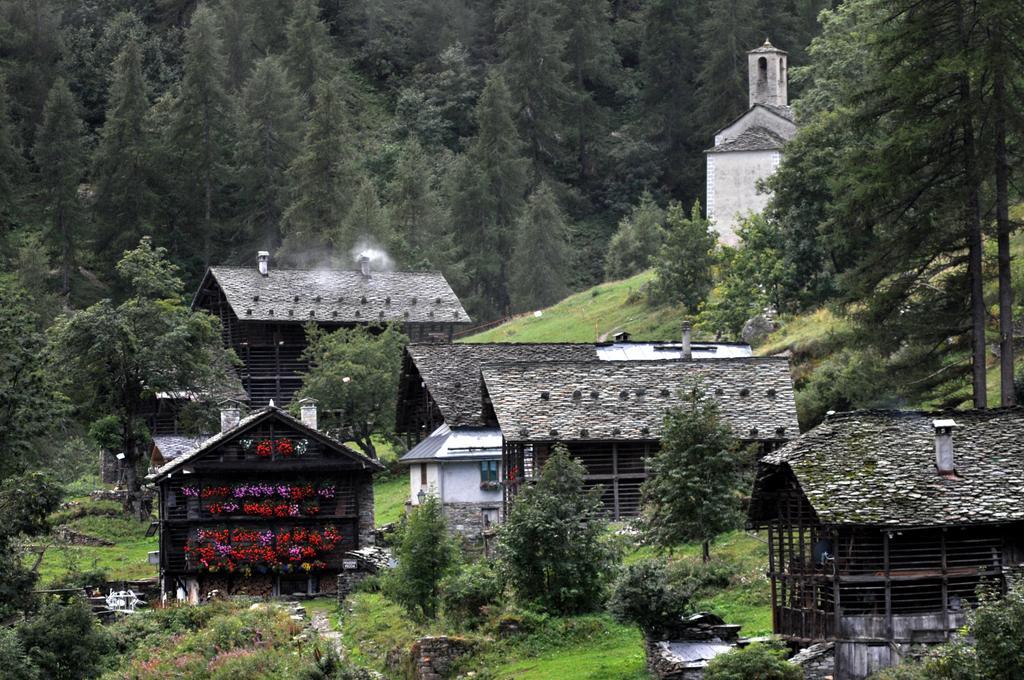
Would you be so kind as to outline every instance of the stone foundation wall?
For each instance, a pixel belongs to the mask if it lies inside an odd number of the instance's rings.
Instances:
[[[499,523],[503,519],[501,505],[492,503],[467,503],[445,502],[443,508],[449,530],[467,540],[476,543],[482,542],[485,528],[496,528],[493,522],[490,527],[485,527],[483,511],[487,509],[497,510]]]
[[[442,636],[420,638],[405,654],[398,648],[387,655],[387,664],[395,677],[410,677],[416,680],[441,680],[451,676],[455,662],[461,656],[471,650],[473,644],[465,638]]]
[[[803,669],[805,680],[831,680],[835,674],[835,662],[834,643],[826,642],[813,645],[802,650],[789,660]]]
[[[375,541],[374,506],[374,493],[371,475],[366,475],[358,490],[357,496],[358,508],[358,539],[360,548],[373,545]]]

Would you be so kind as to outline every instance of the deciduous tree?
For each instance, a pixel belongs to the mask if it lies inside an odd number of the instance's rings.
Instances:
[[[449,534],[442,507],[437,497],[431,494],[410,513],[400,531],[401,537],[396,550],[397,566],[386,575],[383,585],[384,592],[403,607],[415,619],[432,619],[436,616],[440,597],[440,585],[445,576],[449,574],[456,565],[458,556],[457,548]]]
[[[695,312],[701,303],[705,301],[713,283],[712,267],[715,260],[716,236],[708,221],[702,217],[699,202],[695,202],[688,217],[680,203],[670,204],[665,221],[665,239],[654,262],[657,278],[655,295],[661,300],[667,302],[681,302],[690,312]]]

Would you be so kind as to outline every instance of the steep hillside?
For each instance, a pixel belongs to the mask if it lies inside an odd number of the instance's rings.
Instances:
[[[647,299],[647,289],[654,276],[653,271],[647,271],[620,281],[603,283],[575,294],[548,308],[521,315],[495,328],[466,338],[463,342],[591,342],[610,338],[612,333],[622,330],[630,332],[635,340],[663,340],[675,338],[678,334],[682,311],[679,307],[649,305]]]

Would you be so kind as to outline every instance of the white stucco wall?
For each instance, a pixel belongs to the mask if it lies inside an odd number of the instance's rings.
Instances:
[[[427,483],[425,486],[426,493],[440,496],[442,492],[442,481],[439,475],[440,467],[437,463],[426,463],[427,469]],[[414,505],[418,505],[418,494],[421,488],[421,466],[425,463],[414,463],[409,466],[410,492],[410,502]]]
[[[485,491],[480,488],[481,479],[479,462],[466,462],[444,463],[444,493],[443,502],[449,503],[454,502],[479,503],[492,502],[500,505],[502,498],[501,490]],[[498,479],[501,479],[499,462],[499,470]]]
[[[438,496],[443,503],[501,503],[502,497],[501,490],[485,491],[480,488],[481,480],[479,462],[475,461],[446,462],[442,464],[434,462],[427,464],[427,478],[426,493]],[[410,500],[413,505],[418,505],[418,494],[421,488],[420,479],[420,463],[409,465],[410,485]],[[500,462],[498,479],[501,479]]]
[[[778,151],[737,151],[733,152],[707,154],[708,182],[708,198],[707,202],[708,216],[713,223],[722,242],[732,245],[737,244],[736,228],[739,222],[737,218],[751,213],[761,213],[771,196],[757,192],[757,182],[770,176],[778,166],[780,155]]]

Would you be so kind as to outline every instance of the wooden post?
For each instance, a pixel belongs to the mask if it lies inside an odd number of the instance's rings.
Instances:
[[[891,576],[890,553],[890,533],[884,530],[882,535],[883,543],[884,581],[885,594],[885,605],[886,633],[887,639],[891,642],[893,638],[892,606],[891,595]]]
[[[840,583],[838,566],[839,558],[839,539],[837,530],[831,530],[835,554],[833,561],[833,573],[832,577],[833,583],[833,600],[834,604],[833,639],[838,639],[841,631],[841,610]]]
[[[769,567],[769,576],[771,592],[772,612],[772,626],[774,634],[781,634],[779,623],[778,600],[776,582],[777,576],[775,566],[775,543],[773,539],[773,531],[774,527],[769,522],[767,531],[768,539]]]
[[[620,518],[619,480],[618,471],[618,442],[612,442],[612,466],[613,506],[613,516],[616,521]]]
[[[944,527],[940,532],[941,570],[942,575],[941,588],[941,599],[943,627],[943,635],[945,639],[949,639],[949,632],[950,626],[949,621],[948,592],[947,559],[946,534],[946,530]]]

